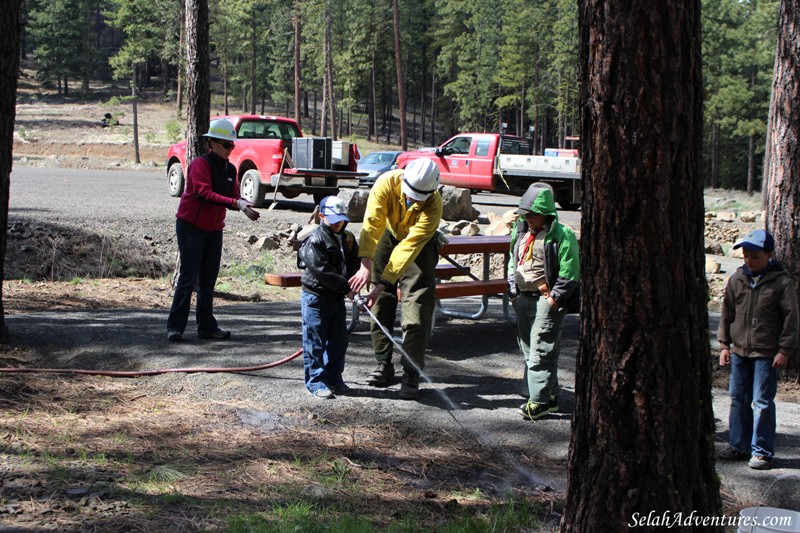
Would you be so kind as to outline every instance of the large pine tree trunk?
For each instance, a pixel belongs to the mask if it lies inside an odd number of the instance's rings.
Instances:
[[[301,103],[300,82],[301,78],[300,65],[300,46],[301,32],[300,9],[300,0],[295,0],[294,5],[294,15],[293,19],[294,27],[294,55],[293,59],[294,65],[294,118],[300,125],[301,121]]]
[[[766,147],[764,177],[767,228],[773,233],[776,241],[776,254],[796,279],[800,279],[800,105],[800,8],[795,0],[782,0],[781,5],[777,50],[775,63]]]
[[[430,130],[431,146],[436,146],[435,134],[436,104],[436,77],[435,75],[436,71],[434,67],[431,71],[431,100],[430,123]]]
[[[325,5],[325,46],[326,54],[325,58],[326,84],[328,99],[327,103],[331,134],[334,140],[337,140],[336,132],[336,128],[334,83],[333,79],[334,75],[333,65],[332,36],[332,23],[331,0],[326,0]]]
[[[210,115],[210,89],[209,82],[210,75],[209,52],[209,19],[208,0],[186,0],[186,64],[187,72],[186,76],[188,108],[187,113],[187,151],[186,158],[187,164],[197,156],[204,152],[203,140],[202,135],[208,131]]]
[[[406,113],[405,92],[402,71],[402,56],[400,48],[400,39],[399,16],[398,0],[393,0],[393,21],[394,35],[395,57],[398,98],[400,126],[400,138],[401,150],[407,150],[407,136]]]
[[[375,55],[373,51],[372,58],[372,64],[369,89],[368,116],[368,140],[372,140],[372,136],[374,133],[376,141],[378,136],[377,129],[376,89],[376,68]]]
[[[719,188],[720,164],[720,127],[718,119],[716,115],[712,125],[711,160],[711,167],[710,186],[713,188]]]
[[[703,233],[703,185],[701,177],[702,117],[702,91],[699,1],[582,0],[580,12],[583,191],[581,245],[582,292],[581,337],[577,367],[567,498],[562,532],[623,531],[639,517],[667,512],[711,516],[722,512],[714,463],[714,420],[711,401],[711,357],[708,340],[707,288],[704,270]]]
[[[180,119],[182,115],[183,101],[183,78],[184,56],[185,24],[185,5],[181,5],[180,27],[179,32],[179,46],[177,72],[177,84],[176,113],[178,118]]]
[[[16,94],[20,55],[19,42],[22,25],[20,18],[22,0],[9,0],[3,4],[4,15],[0,19],[0,196],[1,200],[0,205],[0,342],[5,342],[7,338],[7,329],[5,325],[3,299],[4,262],[7,246],[7,235],[10,183],[10,176],[12,169],[12,155],[15,114]]]
[[[251,78],[250,82],[251,86],[250,97],[250,113],[254,115],[256,114],[257,99],[257,50],[256,21],[254,17],[251,21],[251,61],[250,70]]]

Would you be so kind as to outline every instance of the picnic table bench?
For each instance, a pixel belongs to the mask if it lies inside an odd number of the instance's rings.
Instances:
[[[436,268],[436,307],[443,314],[450,317],[474,319],[482,318],[488,310],[489,296],[502,294],[504,315],[513,324],[514,319],[509,310],[506,278],[510,236],[452,236],[440,250],[440,255],[448,262],[438,264]],[[466,297],[469,296],[481,296],[481,306],[476,313],[468,313],[451,309],[443,306],[440,300]],[[300,287],[302,272],[291,272],[289,273],[269,273],[264,275],[265,284],[278,287]],[[475,253],[483,254],[483,268],[482,277],[475,276],[469,267],[459,263],[451,256]],[[504,257],[503,277],[491,279],[490,264],[491,254],[502,253]],[[353,304],[353,314],[347,331],[352,331],[357,323],[359,314],[357,307]],[[457,276],[466,276],[473,279],[467,281],[448,281]]]

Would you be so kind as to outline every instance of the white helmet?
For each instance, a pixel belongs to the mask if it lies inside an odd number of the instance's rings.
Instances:
[[[218,119],[211,122],[208,132],[202,136],[206,137],[231,141],[236,141],[236,132],[231,122],[226,119]]]
[[[422,158],[413,161],[405,168],[402,186],[402,192],[409,198],[416,201],[424,201],[439,188],[439,170],[435,162],[431,159],[426,158]]]

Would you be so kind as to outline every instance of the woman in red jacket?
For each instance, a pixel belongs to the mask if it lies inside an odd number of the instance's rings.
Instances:
[[[235,168],[228,160],[235,144],[236,132],[229,120],[221,119],[212,121],[208,132],[203,136],[208,139],[209,151],[204,155],[194,159],[188,167],[186,185],[178,207],[176,229],[180,258],[180,269],[169,317],[167,322],[168,340],[174,342],[180,341],[188,321],[192,291],[197,285],[196,317],[198,336],[204,339],[226,339],[230,337],[230,331],[220,329],[213,314],[213,292],[220,266],[225,218],[228,209],[241,210],[250,220],[257,220],[260,214],[252,208],[250,203],[239,198],[239,187]]]

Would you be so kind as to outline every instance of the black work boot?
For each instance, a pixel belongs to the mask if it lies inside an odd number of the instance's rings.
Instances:
[[[380,362],[376,367],[374,371],[367,377],[367,384],[374,386],[386,386],[393,379],[395,372],[394,367],[392,363]]]
[[[405,373],[403,378],[399,395],[401,399],[408,400],[414,400],[418,399],[420,394],[419,389],[419,375],[415,374]]]

